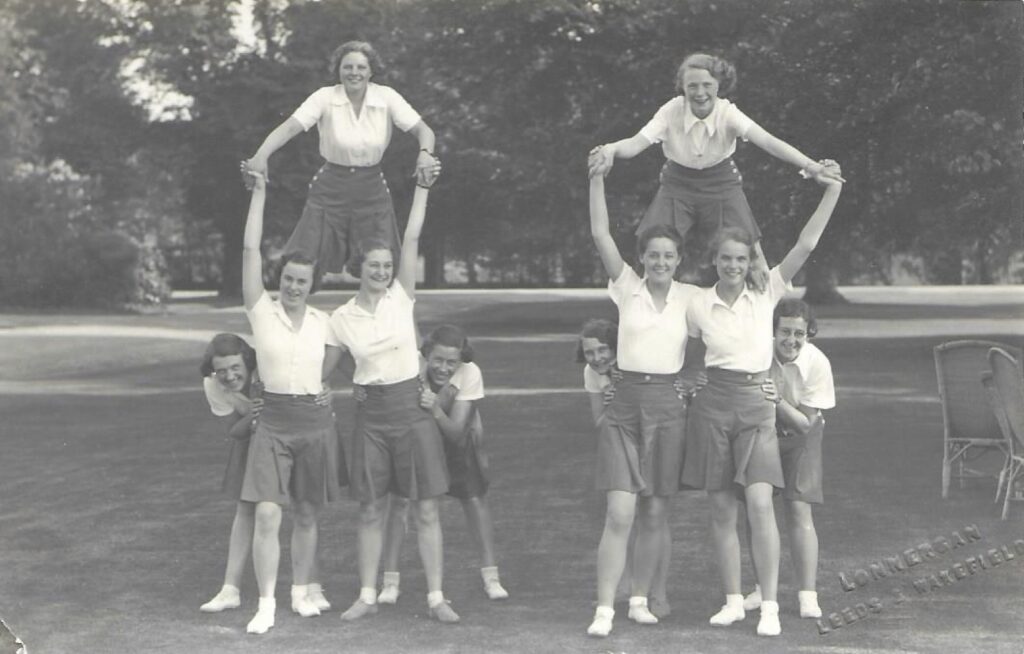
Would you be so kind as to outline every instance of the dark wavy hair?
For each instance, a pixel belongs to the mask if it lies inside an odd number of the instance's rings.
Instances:
[[[636,244],[638,260],[642,260],[644,254],[651,240],[655,238],[667,238],[671,240],[675,243],[676,249],[682,263],[683,240],[677,229],[671,225],[663,224],[653,225],[645,229],[638,235]]]
[[[803,318],[807,325],[807,334],[808,338],[813,338],[817,333],[817,324],[813,309],[808,303],[801,299],[791,298],[780,300],[776,307],[773,316],[773,331],[778,328],[780,318],[787,317],[796,317]]]
[[[582,339],[587,338],[595,338],[600,342],[607,345],[613,350],[617,352],[617,332],[618,328],[617,323],[611,320],[600,318],[593,318],[587,320],[583,325],[581,329],[577,340],[576,357],[577,363],[586,363],[583,351],[582,343]]]
[[[369,62],[371,74],[375,77],[382,76],[385,72],[385,68],[381,59],[377,52],[371,44],[365,41],[354,40],[345,42],[336,48],[331,55],[329,60],[330,72],[334,80],[338,79],[340,62],[347,54],[354,52],[360,53],[366,56]]]
[[[200,365],[200,371],[203,378],[208,377],[214,373],[212,358],[219,357],[241,355],[251,375],[257,368],[256,352],[250,344],[239,336],[232,333],[219,333],[208,343]]]
[[[726,97],[735,89],[737,76],[735,66],[728,61],[720,57],[705,53],[693,53],[685,58],[677,70],[675,84],[677,95],[684,95],[683,77],[686,69],[700,69],[707,70],[719,83],[718,97]]]
[[[391,252],[394,269],[397,270],[399,263],[399,252],[395,249],[391,243],[383,239],[375,238],[370,238],[356,244],[352,251],[348,260],[345,265],[346,271],[355,278],[361,278],[361,267],[368,253],[377,250],[387,250]]]
[[[311,295],[320,289],[322,282],[322,276],[318,260],[314,257],[302,252],[292,252],[281,257],[280,262],[280,267],[278,273],[278,286],[280,286],[280,278],[286,265],[290,263],[301,265],[307,265],[312,267],[312,281],[309,294]]]
[[[458,348],[460,352],[460,360],[464,363],[472,362],[474,358],[474,351],[461,327],[450,324],[443,324],[432,330],[421,345],[420,351],[424,358],[428,358],[434,347],[441,346]]]

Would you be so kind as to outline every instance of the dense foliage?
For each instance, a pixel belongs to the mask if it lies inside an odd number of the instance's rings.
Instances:
[[[445,264],[462,269],[468,283],[592,285],[601,279],[586,225],[586,151],[595,144],[632,135],[672,93],[675,68],[686,53],[708,49],[735,62],[740,80],[732,99],[763,127],[812,156],[839,159],[849,183],[832,226],[812,260],[806,279],[820,299],[838,282],[887,283],[899,274],[898,260],[923,281],[950,283],[1020,280],[1022,263],[1022,4],[1015,2],[943,0],[777,0],[755,3],[739,0],[355,0],[336,1],[228,0],[7,0],[0,8],[0,239],[0,295],[20,303],[137,302],[163,298],[168,274],[178,286],[215,283],[229,294],[237,289],[244,196],[236,165],[315,88],[335,82],[325,63],[336,44],[355,37],[373,41],[389,66],[376,80],[396,87],[435,129],[446,172],[433,197],[425,243],[428,283],[444,283]],[[737,158],[771,258],[780,257],[818,198],[817,187],[756,148],[741,144]],[[272,158],[267,242],[282,243],[300,211],[309,178],[319,163],[313,133],[301,136]],[[611,205],[624,251],[631,250],[631,228],[655,190],[662,154],[653,148],[633,161],[616,163],[609,182]],[[407,206],[415,142],[396,135],[384,165],[400,216]],[[146,288],[120,284],[146,278]]]

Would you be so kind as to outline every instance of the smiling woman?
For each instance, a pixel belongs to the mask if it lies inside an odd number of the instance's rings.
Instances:
[[[246,173],[268,178],[268,158],[298,134],[316,125],[319,133],[319,150],[325,162],[313,178],[303,212],[284,250],[286,254],[300,252],[317,259],[322,267],[317,273],[340,273],[356,245],[371,239],[385,242],[395,251],[398,247],[398,230],[391,197],[380,167],[381,159],[390,142],[393,125],[414,135],[420,147],[416,165],[416,176],[421,182],[429,169],[436,177],[441,163],[434,157],[435,135],[403,97],[392,88],[370,81],[384,71],[380,58],[371,44],[361,41],[350,41],[339,46],[330,57],[330,73],[340,83],[318,89],[287,119],[269,134],[253,157],[246,162]]]

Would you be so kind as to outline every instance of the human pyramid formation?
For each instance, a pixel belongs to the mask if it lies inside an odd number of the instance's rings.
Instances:
[[[806,303],[782,299],[833,215],[843,181],[838,163],[814,160],[768,133],[723,97],[735,86],[734,66],[715,56],[693,53],[679,66],[675,96],[634,137],[594,148],[589,156],[591,229],[620,321],[588,320],[579,337],[578,352],[598,434],[596,484],[606,497],[604,528],[597,554],[597,608],[587,633],[602,638],[612,631],[616,588],[628,579],[629,619],[647,626],[670,612],[665,589],[671,543],[667,520],[669,498],[681,489],[704,489],[711,500],[712,531],[726,602],[709,623],[724,627],[744,619],[745,611],[760,608],[758,635],[780,634],[776,592],[781,547],[771,498],[783,491],[798,577],[800,616],[820,617],[815,590],[817,543],[810,507],[821,499],[822,411],[835,405],[828,359],[808,341],[817,328]],[[414,516],[430,616],[445,624],[460,621],[442,591],[443,544],[438,502],[445,493],[459,499],[481,550],[483,587],[490,600],[506,599],[496,560],[481,417],[475,402],[484,397],[482,376],[465,333],[455,325],[441,325],[419,345],[414,317],[415,270],[429,191],[442,169],[434,152],[434,133],[395,90],[369,81],[382,68],[373,47],[357,40],[339,46],[330,62],[341,83],[315,91],[240,167],[252,194],[244,232],[243,297],[254,346],[232,333],[214,337],[202,362],[203,385],[211,410],[224,421],[233,443],[222,489],[238,500],[222,589],[200,609],[211,613],[240,607],[239,583],[251,548],[260,598],[246,631],[261,635],[274,625],[282,508],[293,507],[291,610],[306,618],[327,610],[317,563],[318,510],[340,496],[343,485],[359,503],[359,596],[340,618],[355,621],[397,601],[400,591],[398,561],[409,505]],[[758,231],[732,157],[737,137],[751,141],[825,187],[822,199],[784,260],[769,271],[760,248]],[[299,133],[317,125],[324,164],[311,182],[306,205],[285,250],[276,301],[264,290],[261,245],[269,157]],[[637,229],[639,276],[623,259],[610,233],[603,181],[617,157],[627,159],[660,142],[667,158],[659,190]],[[379,164],[394,125],[413,134],[420,143],[412,205],[400,248],[394,210]],[[345,350],[354,358],[355,428],[348,462],[339,443],[326,383]],[[329,315],[306,304],[324,274],[344,269],[360,279],[357,295]],[[685,253],[707,246],[718,280],[708,289],[673,280]],[[745,505],[758,586],[745,599],[740,590],[739,505]],[[383,554],[386,565],[380,592],[376,581]]]

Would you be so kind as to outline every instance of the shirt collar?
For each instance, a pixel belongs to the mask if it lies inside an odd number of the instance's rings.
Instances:
[[[288,329],[295,331],[295,328],[290,317],[289,317],[282,304],[279,298],[272,301],[273,311]],[[307,320],[311,315],[315,315],[307,304],[305,307],[302,325],[305,325]]]
[[[366,94],[364,100],[364,106],[370,106],[378,108],[387,108],[387,103],[380,90],[380,86],[374,83],[370,82],[367,86]],[[334,86],[335,94],[335,104],[344,105],[350,105],[351,101],[346,93],[342,84],[338,84]]]
[[[647,278],[646,274],[640,278],[640,282],[634,289],[632,294],[635,296],[639,296],[645,294],[650,297],[650,292],[646,285]],[[666,299],[666,303],[669,303],[678,292],[678,286],[674,280],[670,283],[670,287]]]
[[[709,137],[714,135],[716,131],[716,118],[717,114],[723,101],[720,97],[716,100],[712,110],[706,118],[700,119],[695,116],[692,111],[689,103],[684,96],[683,122],[684,132],[689,134],[691,130],[699,121],[705,124]]]
[[[358,294],[339,308],[339,312],[348,315],[353,316],[372,317],[374,314],[366,310],[357,303]],[[385,289],[384,296],[380,301],[390,300],[393,295],[393,286],[394,282]],[[378,302],[378,311],[380,306]]]
[[[717,281],[716,284],[708,289],[707,296],[707,306],[709,310],[717,304],[732,310],[732,308],[717,294]],[[743,290],[734,303],[733,307],[744,298],[753,303],[754,298],[753,293],[748,285],[745,284]]]

